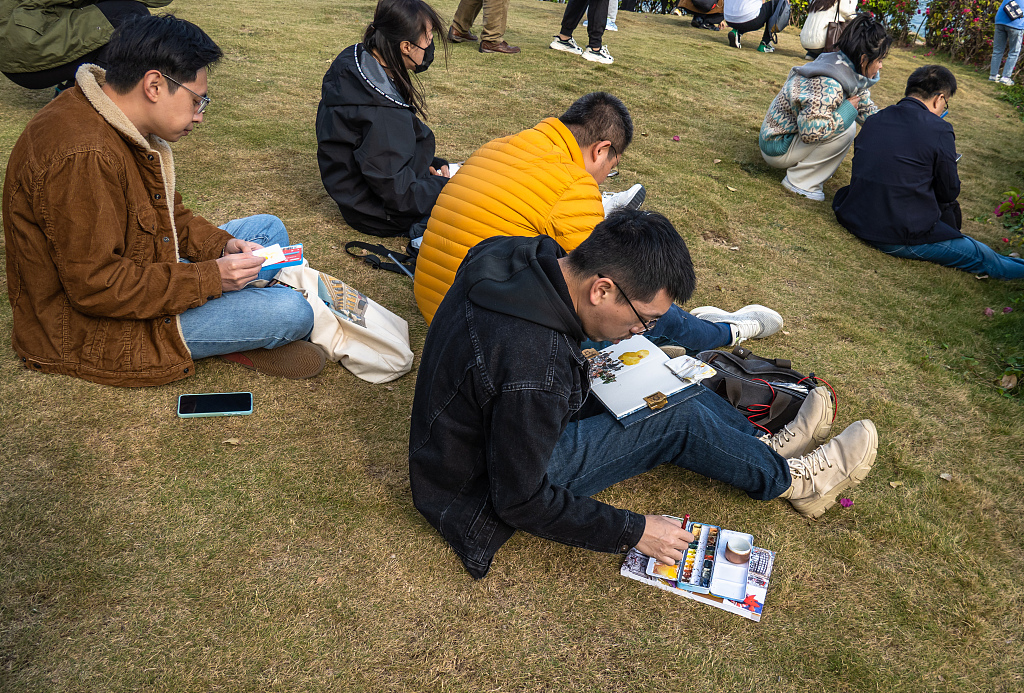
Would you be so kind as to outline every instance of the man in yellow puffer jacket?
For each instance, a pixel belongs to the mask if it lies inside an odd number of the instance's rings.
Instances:
[[[567,253],[577,247],[606,216],[598,186],[608,176],[631,141],[634,128],[627,109],[619,99],[607,93],[597,92],[579,98],[561,118],[547,118],[531,129],[487,143],[474,153],[443,189],[433,209],[418,254],[414,289],[417,303],[428,324],[454,279],[455,273],[470,248],[484,239],[499,235],[551,235]]]
[[[624,199],[605,204],[598,186],[618,164],[621,156],[633,139],[632,117],[620,99],[602,91],[582,96],[559,118],[547,118],[531,129],[489,142],[475,152],[444,187],[432,211],[419,248],[414,283],[415,299],[428,324],[454,280],[456,272],[471,247],[488,238],[501,235],[532,236],[542,234],[550,236],[567,252],[574,250],[615,205],[625,201],[634,209],[644,196],[619,193]],[[660,320],[653,337],[663,336],[693,352],[737,343],[745,339],[766,337],[783,327],[780,314],[759,305],[751,305],[731,314],[709,305],[694,309],[690,315],[676,306]]]

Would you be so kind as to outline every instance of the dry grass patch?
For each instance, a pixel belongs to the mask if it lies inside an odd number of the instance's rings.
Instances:
[[[599,67],[546,48],[565,6],[529,0],[512,0],[508,41],[524,48],[520,56],[482,55],[460,44],[422,76],[440,155],[459,161],[489,139],[529,127],[592,89],[620,94],[634,113],[638,134],[609,190],[644,182],[650,208],[665,212],[686,238],[699,268],[695,305],[767,304],[783,312],[787,331],[754,347],[826,377],[840,394],[839,427],[869,416],[880,430],[879,461],[847,510],[836,508],[818,522],[803,521],[782,503],[757,504],[733,489],[675,469],[661,469],[605,491],[603,500],[642,512],[682,512],[754,533],[757,543],[780,552],[763,623],[757,624],[620,579],[619,558],[577,550],[519,534],[503,548],[489,577],[476,583],[411,505],[405,452],[415,373],[387,386],[370,386],[335,365],[310,382],[272,380],[215,359],[200,363],[194,377],[165,387],[128,391],[24,371],[9,349],[0,361],[0,689],[5,691],[178,690],[699,691],[1016,691],[1022,683],[1024,484],[1020,403],[999,397],[982,308],[1007,303],[1021,288],[879,254],[837,227],[828,207],[788,196],[757,151],[756,134],[767,105],[802,54],[795,31],[785,33],[774,56],[728,49],[724,33],[693,30],[679,18],[619,14],[619,33],[605,35],[616,63]],[[318,181],[313,127],[322,74],[338,51],[359,39],[374,3],[177,1],[170,9],[202,25],[225,49],[226,59],[212,74],[210,115],[196,135],[176,146],[180,190],[197,212],[216,222],[263,211],[281,216],[316,266],[343,278],[408,320],[417,353],[427,333],[406,278],[374,271],[343,253],[344,242],[365,238],[346,227]],[[961,85],[950,116],[958,135],[968,232],[992,243],[1002,232],[985,221],[1000,191],[1020,182],[1022,124],[983,76],[953,65]],[[256,408],[251,417],[179,421],[173,407],[180,392],[253,390]],[[50,97],[0,81],[0,163],[32,116]],[[934,58],[895,49],[873,94],[882,106],[896,102],[911,69]],[[828,196],[849,179],[849,159],[825,188]],[[10,306],[2,302],[0,334],[11,334]],[[450,18],[456,0],[440,0],[436,7]]]

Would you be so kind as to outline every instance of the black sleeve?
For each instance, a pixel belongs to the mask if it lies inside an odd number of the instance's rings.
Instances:
[[[951,127],[939,134],[938,146],[934,166],[934,189],[936,200],[940,203],[950,203],[957,199],[960,191],[960,181],[958,175],[958,169],[956,161],[955,137]]]
[[[431,174],[428,170],[414,171],[413,162],[417,144],[415,132],[411,119],[415,117],[410,112],[397,109],[379,109],[379,117],[373,118],[360,144],[354,153],[357,164],[369,188],[384,201],[385,206],[402,214],[425,216],[430,213],[447,178]]]
[[[486,451],[492,503],[503,521],[516,528],[550,540],[595,551],[617,553],[635,545],[643,535],[645,520],[642,515],[614,507],[586,496],[576,496],[566,488],[552,483],[547,474],[547,465],[561,431],[561,420],[557,413],[567,411],[565,399],[549,392],[534,390],[516,390],[500,393],[493,403]],[[543,416],[523,414],[531,410],[543,412]]]

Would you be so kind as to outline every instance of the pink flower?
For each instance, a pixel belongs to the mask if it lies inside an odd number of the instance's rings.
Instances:
[[[847,498],[843,498],[839,500],[840,505],[845,508],[849,508],[853,505],[853,501],[851,499]]]
[[[1013,310],[1013,308],[1008,306],[1006,307],[1004,307],[1002,312],[1005,314],[1011,313]]]
[[[990,317],[994,315],[994,311],[991,307],[987,307],[983,310],[985,315]]]
[[[1000,239],[1005,243],[1009,243],[1009,238],[1004,237],[1004,238]]]
[[[673,136],[672,139],[673,141],[678,142],[680,141],[680,136],[676,135],[677,136]]]

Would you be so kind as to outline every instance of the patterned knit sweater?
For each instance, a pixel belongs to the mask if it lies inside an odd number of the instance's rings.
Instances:
[[[870,100],[870,92],[861,86],[866,80],[853,71],[851,62],[841,53],[828,53],[809,64],[793,68],[785,84],[770,106],[760,130],[759,147],[765,156],[781,156],[787,152],[797,134],[805,144],[813,144],[826,140],[847,129],[855,122],[862,123],[866,117],[878,111],[878,107]],[[857,108],[848,100],[846,94],[859,95],[860,101]]]

